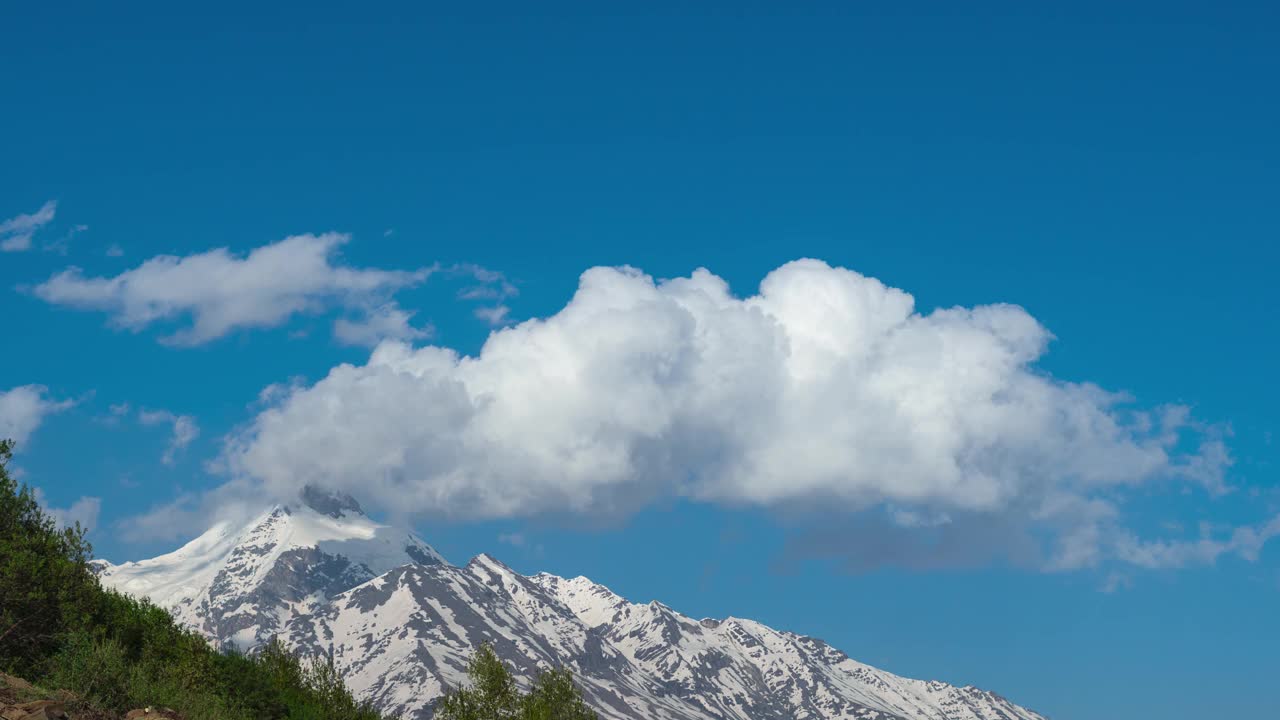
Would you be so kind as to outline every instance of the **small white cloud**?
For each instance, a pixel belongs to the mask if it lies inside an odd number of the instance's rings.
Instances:
[[[113,243],[106,248],[105,253],[106,257],[120,257],[124,255],[124,250],[119,244]]]
[[[57,201],[51,200],[46,202],[34,213],[26,214],[20,214],[12,218],[0,222],[0,252],[19,252],[29,250],[32,246],[32,240],[35,233],[54,219],[56,213]]]
[[[200,431],[193,417],[188,415],[177,415],[169,411],[140,409],[138,414],[139,422],[145,425],[169,424],[171,428],[171,437],[162,457],[162,462],[167,465],[174,464],[178,455],[193,441],[198,437]]]
[[[101,508],[101,499],[97,497],[83,496],[78,499],[68,508],[57,508],[49,505],[43,491],[37,487],[34,492],[36,500],[54,519],[60,527],[69,528],[78,524],[87,531],[96,528]]]
[[[43,250],[47,252],[53,252],[64,256],[68,254],[71,240],[76,236],[88,230],[88,226],[83,224],[77,224],[57,239],[44,245]]]
[[[1236,555],[1248,561],[1255,561],[1264,545],[1270,540],[1280,534],[1280,514],[1261,525],[1230,528],[1225,534],[1208,525],[1202,525],[1199,538],[1194,540],[1165,540],[1143,541],[1130,534],[1122,537],[1118,544],[1117,555],[1123,562],[1149,569],[1179,568],[1198,565],[1211,565],[1224,555]]]
[[[476,316],[494,327],[505,325],[508,321],[510,308],[505,305],[499,305],[495,306],[477,308],[474,312]]]
[[[170,344],[191,346],[209,342],[239,329],[276,327],[298,314],[315,314],[336,306],[361,310],[380,305],[396,290],[423,282],[432,270],[427,268],[409,272],[353,268],[337,263],[337,249],[350,239],[346,234],[330,233],[319,235],[297,235],[251,251],[242,257],[223,248],[184,257],[159,256],[114,277],[87,277],[75,266],[56,274],[33,290],[36,296],[52,304],[107,312],[117,326],[136,331],[160,322],[190,317],[192,323],[163,339]]]
[[[173,501],[154,506],[144,513],[125,518],[113,524],[113,529],[117,536],[125,542],[132,543],[159,541],[171,541],[181,538],[188,538],[219,521],[242,522],[261,512],[262,497],[257,491],[238,481],[232,481],[201,495],[183,492]]]
[[[334,322],[333,334],[336,340],[343,344],[356,346],[373,347],[385,340],[413,341],[428,338],[433,334],[431,326],[415,327],[410,324],[414,312],[402,310],[395,303],[387,303],[378,307],[365,311],[362,317],[350,318],[340,318]]]
[[[31,249],[32,234],[17,234],[9,236],[0,237],[0,252],[21,252]]]
[[[74,405],[74,401],[68,400],[57,401],[49,399],[47,388],[39,385],[27,385],[14,388],[6,392],[0,390],[0,439],[11,439],[20,445],[26,442],[29,437],[39,426],[48,415],[62,411]]]
[[[124,403],[112,404],[108,406],[108,413],[94,418],[94,421],[102,425],[110,427],[118,427],[126,418],[131,411],[131,407],[129,403],[125,402]]]
[[[1100,590],[1104,593],[1111,594],[1121,590],[1131,588],[1133,584],[1132,579],[1127,575],[1117,572],[1111,572],[1106,578]]]
[[[503,301],[518,294],[518,289],[506,277],[503,273],[485,268],[476,264],[466,263],[452,266],[449,270],[454,274],[470,277],[476,284],[465,287],[459,292],[458,297],[463,300],[489,302],[493,304],[478,308],[473,312],[477,317],[496,327],[509,323],[510,308]]]
[[[511,533],[503,533],[498,536],[498,541],[501,543],[510,545],[516,547],[521,547],[525,545],[527,541],[525,536],[521,533],[517,532]]]
[[[945,513],[927,513],[919,511],[890,508],[889,515],[893,523],[903,528],[928,528],[937,527],[951,523],[951,517]]]

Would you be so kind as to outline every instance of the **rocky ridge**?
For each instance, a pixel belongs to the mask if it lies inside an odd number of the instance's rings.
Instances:
[[[465,663],[476,645],[488,641],[519,678],[527,680],[539,669],[564,664],[575,670],[588,701],[608,720],[1044,720],[1042,716],[985,690],[901,677],[858,662],[818,639],[776,630],[743,618],[693,620],[658,602],[634,604],[584,577],[567,579],[547,574],[523,576],[486,554],[454,567],[410,531],[373,522],[352,498],[309,490],[299,503],[276,506],[242,527],[222,522],[173,553],[140,562],[97,566],[104,584],[150,598],[219,645],[248,649],[275,636],[304,653],[332,655],[356,696],[373,701],[384,712],[418,720],[430,719],[435,702],[449,688],[465,681]]]

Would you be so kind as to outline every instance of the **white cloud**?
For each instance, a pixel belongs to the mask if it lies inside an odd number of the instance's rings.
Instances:
[[[123,247],[116,243],[111,243],[104,252],[107,257],[120,257],[124,255]]]
[[[70,249],[70,242],[75,236],[88,230],[88,226],[83,224],[75,225],[56,240],[46,243],[42,249],[47,252],[54,252],[64,256],[68,254]]]
[[[0,252],[19,252],[29,250],[32,246],[32,239],[35,233],[54,219],[57,205],[55,200],[46,201],[35,213],[25,214],[20,214],[12,218],[0,222]]]
[[[77,522],[87,531],[96,527],[101,508],[101,499],[97,497],[83,496],[76,500],[69,508],[56,508],[49,505],[43,491],[39,488],[35,488],[35,499],[54,519],[60,527],[73,527]]]
[[[499,534],[498,539],[499,543],[507,544],[516,547],[521,547],[525,545],[527,541],[526,537],[522,533],[516,532],[511,533],[505,533]]]
[[[31,242],[32,238],[31,234],[26,233],[0,237],[0,252],[23,252],[31,248]]]
[[[169,442],[162,457],[162,462],[167,465],[175,464],[177,455],[199,436],[199,428],[193,417],[188,415],[177,415],[169,411],[140,409],[138,415],[139,422],[145,425],[167,424],[171,426],[171,434]]]
[[[454,274],[467,276],[474,280],[475,284],[466,287],[458,293],[461,299],[481,300],[489,299],[500,300],[517,295],[519,290],[510,282],[502,272],[489,269],[473,263],[460,263],[449,268]]]
[[[1224,536],[1215,537],[1211,528],[1202,528],[1201,535],[1197,540],[1171,540],[1143,541],[1130,534],[1123,536],[1118,546],[1118,553],[1121,559],[1133,565],[1148,568],[1178,568],[1196,565],[1211,565],[1223,555],[1235,554],[1249,561],[1256,560],[1263,546],[1271,539],[1280,535],[1280,516],[1276,516],[1269,521],[1256,527],[1248,526],[1233,528]]]
[[[56,401],[48,398],[46,387],[38,385],[26,385],[14,388],[6,392],[0,390],[0,439],[11,439],[20,445],[25,443],[29,437],[48,415],[61,411],[72,406],[74,402],[70,400]]]
[[[388,295],[399,289],[422,282],[430,272],[429,268],[411,272],[353,268],[335,263],[338,248],[350,239],[346,234],[330,233],[297,235],[256,249],[241,257],[223,248],[185,257],[159,256],[114,277],[87,277],[75,266],[55,275],[34,289],[36,295],[49,303],[108,312],[117,326],[137,331],[159,322],[191,317],[191,325],[164,338],[167,342],[179,345],[197,345],[214,340],[238,329],[277,327],[297,313],[319,313],[336,306],[361,310],[385,303]]]
[[[473,263],[456,264],[450,268],[451,273],[470,277],[476,283],[463,288],[459,293],[459,299],[492,303],[478,308],[474,311],[475,316],[489,324],[496,327],[508,324],[510,316],[510,309],[503,301],[518,294],[518,289],[503,273],[485,268]]]
[[[413,327],[410,322],[414,313],[400,309],[395,303],[388,303],[364,312],[363,317],[351,318],[340,318],[335,321],[333,331],[335,339],[344,344],[349,345],[372,347],[384,340],[390,339],[408,341],[424,339],[432,335],[431,327]]]
[[[1102,593],[1111,594],[1132,587],[1133,583],[1132,579],[1128,576],[1117,572],[1112,572],[1107,576],[1100,589]]]
[[[157,541],[170,541],[191,536],[193,529],[199,532],[220,521],[236,523],[245,521],[262,511],[261,496],[242,482],[232,481],[202,495],[184,492],[171,502],[156,505],[144,513],[117,521],[113,526],[114,531],[124,542],[137,543]]]
[[[875,527],[904,544],[883,552],[905,564],[970,563],[995,554],[1053,569],[1083,568],[1113,557],[1123,536],[1118,490],[1159,481],[1220,488],[1230,459],[1222,442],[1177,407],[1135,410],[1124,396],[1091,385],[1054,379],[1035,366],[1052,337],[1032,316],[1015,305],[996,305],[917,312],[911,295],[854,272],[805,259],[770,272],[753,298],[734,298],[724,281],[703,269],[686,278],[656,283],[633,268],[588,269],[570,303],[557,314],[493,332],[477,357],[462,357],[448,348],[383,342],[364,366],[340,365],[313,386],[294,386],[229,443],[224,464],[274,495],[291,496],[304,482],[344,489],[388,510],[485,518],[571,512],[594,518],[626,515],[664,496],[833,517],[843,526],[877,511]],[[1009,545],[1032,544],[1048,537],[1044,552]],[[920,537],[949,542],[944,552]],[[836,541],[838,553],[863,551]]]
[[[505,305],[497,305],[477,308],[474,312],[476,316],[492,326],[501,326],[507,323],[510,311],[509,307]]]

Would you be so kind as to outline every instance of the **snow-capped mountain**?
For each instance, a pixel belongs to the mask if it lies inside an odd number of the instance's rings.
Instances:
[[[96,569],[102,583],[138,597],[146,596],[219,645],[247,649],[271,638],[291,616],[319,607],[329,597],[407,564],[433,564],[445,562],[434,549],[408,531],[372,522],[350,496],[323,493],[307,487],[298,503],[276,506],[241,528],[222,521],[174,552],[151,559],[117,565],[99,562]]]
[[[563,664],[573,668],[589,702],[609,720],[835,720],[1045,720],[1039,715],[984,690],[899,677],[858,662],[819,640],[776,630],[743,618],[693,620],[659,603],[634,604],[585,578],[566,579],[547,574],[525,577],[485,554],[460,567],[451,565],[409,531],[372,522],[351,498],[307,490],[301,502],[271,509],[242,528],[220,524],[175,552],[142,562],[98,566],[103,583],[135,595],[148,597],[217,643],[247,648],[275,636],[304,653],[331,653],[353,691],[392,715],[425,720],[444,690],[464,682],[466,661],[477,644],[488,641],[520,678],[528,679],[540,669]]]

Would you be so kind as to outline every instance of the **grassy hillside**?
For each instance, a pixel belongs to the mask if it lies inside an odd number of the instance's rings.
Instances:
[[[90,716],[108,717],[151,705],[172,708],[191,720],[260,720],[276,718],[351,720],[381,720],[378,713],[354,700],[331,665],[324,661],[302,661],[275,645],[251,657],[216,651],[201,637],[176,625],[168,613],[150,604],[102,588],[87,565],[93,553],[81,527],[61,528],[38,505],[32,490],[9,476],[12,443],[0,440],[0,671],[74,698]]]

